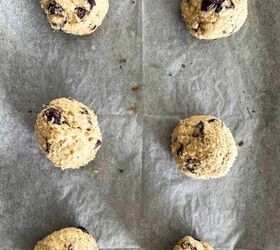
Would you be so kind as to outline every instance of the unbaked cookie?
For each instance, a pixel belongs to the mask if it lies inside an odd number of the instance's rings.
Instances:
[[[245,22],[248,13],[247,4],[247,0],[181,0],[181,14],[184,21],[193,36],[202,39],[215,39],[219,38],[226,37],[238,31],[242,26]]]
[[[94,32],[98,26],[100,26],[108,11],[109,5],[108,0],[41,0],[41,6],[48,19],[49,23],[50,23],[52,28],[56,30],[59,30],[76,35],[86,35],[90,34]]]
[[[197,240],[196,240],[189,236],[186,236],[180,240],[173,249],[174,250],[214,250],[214,248],[207,243],[205,242],[201,242]]]
[[[65,228],[58,231],[53,232],[53,233],[41,240],[35,245],[34,250],[98,250],[98,248],[97,244],[95,240],[88,232],[85,228],[81,227],[75,228],[76,227],[71,227],[69,228]]]
[[[171,151],[181,171],[186,175],[196,179],[201,179],[218,178],[227,174],[233,163],[237,155],[237,150],[235,142],[230,131],[221,120],[213,116],[207,115],[198,115],[196,116],[192,116],[181,121],[179,123],[173,132],[171,140]]]
[[[67,98],[60,98],[50,102],[38,115],[35,125],[35,134],[38,143],[41,149],[53,163],[54,165],[63,169],[71,168],[76,169],[87,164],[89,162],[94,159],[97,152],[101,146],[102,138],[98,123],[96,116],[92,110],[83,104],[73,99]]]

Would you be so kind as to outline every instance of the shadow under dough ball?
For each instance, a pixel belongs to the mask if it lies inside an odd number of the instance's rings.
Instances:
[[[89,249],[94,250],[98,250],[98,248],[97,244],[95,240],[84,228],[80,227],[76,228],[75,227],[71,227],[69,228],[65,228],[58,231],[53,232],[53,233],[41,240],[35,245],[34,250],[47,250],[51,249],[60,250],[84,250]]]
[[[218,178],[227,174],[233,163],[237,155],[237,148],[231,132],[221,120],[213,116],[207,115],[198,115],[196,116],[192,116],[180,121],[174,130],[171,137],[171,150],[176,162],[182,173],[195,179],[203,179]]]
[[[197,240],[196,240],[189,236],[186,236],[180,240],[173,249],[174,250],[214,250],[214,248],[207,243],[205,242],[201,242]]]
[[[208,39],[208,40],[221,38],[229,36],[235,33],[242,27],[246,20],[248,13],[247,0],[181,0],[181,14],[184,21],[186,25],[190,31],[192,35],[200,39]]]
[[[102,137],[96,116],[92,110],[83,104],[73,99],[67,98],[60,98],[51,101],[38,115],[35,125],[35,135],[40,148],[47,156],[51,160],[55,166],[65,169],[69,168],[78,169],[94,159],[101,145]]]
[[[108,12],[109,4],[108,0],[41,0],[41,6],[44,12],[47,17],[50,24],[53,29],[63,31],[75,35],[87,35],[91,34],[101,25],[103,20]]]

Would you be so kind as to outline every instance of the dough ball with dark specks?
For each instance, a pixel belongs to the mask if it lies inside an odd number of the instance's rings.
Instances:
[[[238,31],[242,27],[246,20],[248,13],[247,4],[247,0],[181,0],[181,14],[184,21],[186,25],[190,31],[192,35],[200,39],[208,39],[208,40],[226,37],[231,35]]]
[[[214,250],[214,248],[207,243],[205,242],[201,242],[189,236],[186,236],[180,240],[173,249],[174,250]]]
[[[37,243],[34,248],[34,250],[98,250],[98,247],[94,238],[89,234],[87,230],[81,227],[75,228],[76,227],[71,227],[69,228],[65,228],[54,232],[38,242]]]
[[[182,173],[195,179],[203,179],[218,178],[227,174],[233,163],[237,155],[237,148],[231,132],[228,127],[226,127],[224,123],[216,117],[208,115],[195,115],[180,121],[176,128],[174,129],[171,140],[171,150],[176,162]]]
[[[88,35],[92,33],[101,25],[103,20],[108,12],[109,4],[108,0],[41,0],[41,6],[52,28],[56,30],[59,30],[76,35]]]
[[[91,109],[85,105],[73,99],[67,98],[60,98],[52,101],[39,113],[35,125],[35,135],[40,148],[53,163],[54,165],[63,169],[69,169],[67,168],[77,169],[85,165],[94,159],[101,145],[102,139],[97,117]]]

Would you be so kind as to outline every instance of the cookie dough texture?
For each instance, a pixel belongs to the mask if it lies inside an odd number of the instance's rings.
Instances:
[[[108,11],[109,5],[108,0],[41,0],[41,6],[48,19],[49,22],[52,28],[56,30],[59,30],[76,35],[88,35],[92,33],[100,26]]]
[[[238,31],[242,26],[245,22],[247,17],[248,11],[247,4],[247,0],[181,0],[181,14],[184,21],[186,25],[189,29],[192,35],[200,39],[214,39],[226,37]]]
[[[71,227],[69,228],[65,228],[54,232],[40,241],[36,243],[34,250],[98,250],[98,248],[95,239],[83,228],[79,228]]]
[[[173,249],[174,250],[214,250],[214,248],[207,243],[205,242],[201,242],[197,240],[196,240],[189,236],[186,236],[180,240]]]
[[[47,156],[51,160],[55,166],[65,169],[69,168],[76,169],[87,164],[89,162],[94,159],[97,152],[101,146],[102,138],[98,123],[97,118],[93,111],[83,104],[73,99],[65,98],[60,98],[50,102],[38,115],[35,125],[35,135],[40,148]]]
[[[237,155],[237,150],[235,142],[230,131],[221,120],[213,116],[207,115],[197,115],[181,120],[174,130],[171,139],[171,151],[181,171],[186,175],[195,179],[201,179],[218,178],[227,174],[233,163]]]

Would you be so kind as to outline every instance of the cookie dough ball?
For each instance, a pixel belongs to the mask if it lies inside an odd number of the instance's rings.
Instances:
[[[71,168],[76,169],[87,164],[89,162],[94,159],[97,152],[101,146],[102,138],[98,123],[97,118],[93,111],[83,104],[75,100],[67,98],[60,98],[50,102],[38,115],[35,125],[35,134],[38,143],[41,149],[53,163],[54,165],[63,169]]]
[[[56,30],[61,30],[67,33],[70,33],[76,35],[88,35],[94,32],[98,26],[100,26],[108,11],[109,5],[108,0],[41,0],[41,6],[48,19],[49,22],[52,28]]]
[[[176,244],[176,246],[172,249],[175,250],[214,250],[214,248],[207,243],[205,242],[201,242],[192,238],[193,237],[187,236],[183,238]]]
[[[76,227],[72,227],[68,228],[65,228],[54,232],[40,241],[35,245],[34,250],[98,250],[98,248],[95,239],[89,234],[87,230],[81,227],[75,228]]]
[[[214,39],[226,37],[238,31],[242,26],[245,22],[248,13],[247,6],[247,0],[181,0],[181,14],[183,19],[190,31],[192,35],[198,38],[203,39]]]
[[[214,116],[206,115],[197,115],[181,120],[173,132],[171,140],[172,145],[171,146],[172,153],[181,171],[186,175],[196,179],[201,179],[218,178],[227,174],[233,163],[237,155],[237,148],[230,130],[225,126],[223,122]]]

